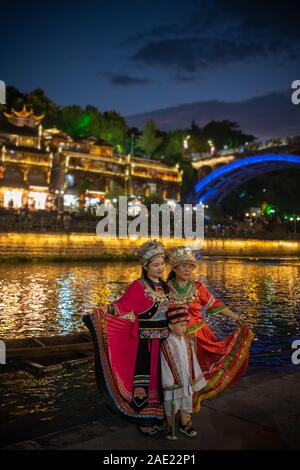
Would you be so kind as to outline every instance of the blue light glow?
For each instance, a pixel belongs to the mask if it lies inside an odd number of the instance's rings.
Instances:
[[[286,168],[293,166],[300,166],[300,156],[283,154],[270,154],[266,155],[258,155],[236,160],[233,162],[217,169],[204,178],[195,185],[195,191],[203,204],[209,199],[214,199],[222,192],[223,188],[218,187],[224,176],[230,176],[231,173],[238,169],[243,169],[247,174],[247,169],[251,170],[254,165],[261,164],[261,167],[265,167],[265,163],[278,163],[278,169],[282,169],[286,163]],[[232,184],[232,190],[240,184],[239,178],[234,178]],[[249,172],[249,179],[254,178],[255,174]],[[273,165],[270,171],[275,171],[276,167]],[[260,174],[259,169],[257,169],[257,175]]]

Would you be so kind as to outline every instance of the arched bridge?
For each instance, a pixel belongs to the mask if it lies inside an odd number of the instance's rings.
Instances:
[[[197,183],[195,187],[195,191],[198,202],[204,202],[212,201],[218,204],[222,202],[228,194],[243,183],[263,174],[278,170],[293,168],[300,168],[300,156],[296,155],[280,154],[270,154],[256,155],[239,159],[233,162],[223,166],[213,171]]]

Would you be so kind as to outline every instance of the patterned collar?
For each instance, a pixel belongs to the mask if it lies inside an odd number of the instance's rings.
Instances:
[[[169,283],[171,290],[170,295],[170,299],[171,303],[182,304],[186,304],[191,303],[195,301],[197,297],[197,290],[196,286],[194,282],[188,281],[185,286],[181,287],[180,287],[175,279],[172,279]]]
[[[145,295],[150,298],[154,302],[152,303],[157,303],[161,306],[159,307],[167,306],[169,303],[168,296],[164,291],[161,284],[157,285],[154,286],[158,288],[154,290],[147,280],[142,277],[141,279],[140,277],[140,281],[145,287]]]
[[[183,287],[180,286],[176,280],[177,279],[172,279],[171,282],[174,288],[178,293],[183,294],[187,293],[192,286],[192,283],[189,281],[187,281]]]

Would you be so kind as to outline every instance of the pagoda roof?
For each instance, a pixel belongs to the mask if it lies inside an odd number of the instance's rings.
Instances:
[[[4,115],[9,119],[11,119],[15,117],[20,118],[27,118],[31,117],[36,123],[38,123],[43,119],[45,115],[43,114],[39,116],[35,115],[34,114],[32,109],[28,110],[27,109],[26,105],[24,104],[22,109],[21,111],[17,111],[13,108],[12,107],[11,113],[8,113],[4,112]]]

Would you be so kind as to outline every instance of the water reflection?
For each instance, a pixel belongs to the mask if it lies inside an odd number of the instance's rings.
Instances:
[[[6,445],[26,439],[53,432],[59,429],[82,424],[102,417],[100,413],[101,399],[96,388],[92,363],[83,367],[68,370],[42,378],[37,378],[24,371],[11,372],[1,375],[0,388],[1,401],[0,406],[0,424],[1,445]]]
[[[201,277],[208,282],[218,296],[224,300],[233,310],[244,313],[255,334],[255,339],[251,348],[250,360],[251,368],[256,368],[260,366],[285,367],[292,367],[291,360],[291,343],[295,338],[300,337],[299,329],[300,311],[300,289],[299,285],[300,271],[298,265],[287,265],[260,264],[224,262],[219,263],[208,262],[201,264],[200,269]],[[221,320],[213,325],[220,328]]]
[[[126,283],[138,275],[139,271],[138,266],[108,265],[104,264],[60,265],[51,264],[47,265],[34,264],[20,267],[20,265],[10,265],[0,267],[0,336],[7,339],[28,336],[34,336],[62,334],[66,334],[83,330],[82,313],[91,312],[99,302],[106,302],[107,298],[111,300],[118,297],[121,291],[126,287]]]
[[[83,263],[79,264],[49,264],[1,265],[0,270],[0,336],[7,339],[16,337],[67,334],[84,330],[82,315],[91,311],[100,303],[116,299],[125,288],[128,283],[140,275],[140,267],[133,263]],[[232,309],[243,313],[252,327],[256,336],[251,349],[251,365],[290,365],[291,343],[299,335],[300,267],[294,264],[275,264],[206,260],[202,260],[196,277],[200,276],[216,295],[227,303]],[[224,317],[216,316],[210,320],[213,328],[221,335],[233,329],[235,325],[229,321],[224,321]]]

